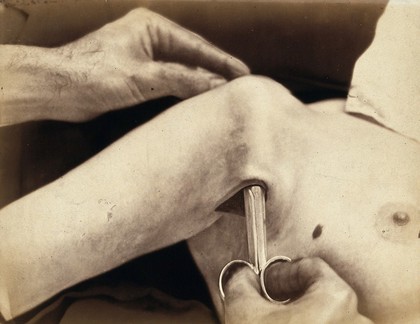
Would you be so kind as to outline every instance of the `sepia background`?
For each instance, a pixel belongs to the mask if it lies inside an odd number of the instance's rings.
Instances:
[[[312,102],[327,98],[346,97],[355,62],[372,41],[377,20],[384,9],[387,1],[173,1],[69,1],[58,0],[54,1],[10,1],[25,13],[21,16],[17,15],[15,28],[11,30],[0,29],[1,43],[10,43],[54,47],[76,39],[123,15],[131,9],[138,6],[146,7],[201,35],[214,44],[242,60],[249,65],[253,73],[269,76],[285,85],[302,101]],[[0,128],[0,208],[28,193],[52,181],[89,158],[126,133],[177,102],[178,98],[164,98],[124,110],[107,114],[89,122],[78,124],[48,121],[28,123]],[[177,245],[133,261],[96,279],[101,282],[112,282],[122,277],[143,285],[150,285],[179,298],[197,299],[212,307],[205,286],[188,252],[185,243]]]

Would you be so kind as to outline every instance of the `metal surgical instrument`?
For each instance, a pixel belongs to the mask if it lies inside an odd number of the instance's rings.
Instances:
[[[285,303],[290,300],[278,301],[270,297],[266,289],[265,280],[265,270],[271,265],[278,262],[291,262],[291,258],[284,256],[276,256],[267,261],[266,219],[265,204],[265,191],[263,187],[256,185],[243,188],[247,236],[248,252],[248,261],[242,260],[233,260],[227,263],[223,268],[219,277],[219,292],[223,301],[225,297],[223,287],[225,275],[229,272],[230,267],[235,264],[244,264],[251,268],[259,277],[263,295],[270,301],[276,303]]]

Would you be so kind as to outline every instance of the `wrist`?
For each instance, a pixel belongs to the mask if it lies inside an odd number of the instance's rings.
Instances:
[[[0,100],[0,125],[5,125],[37,120],[48,119],[59,119],[59,112],[57,102],[59,99],[61,90],[69,84],[69,74],[64,70],[66,66],[66,56],[59,56],[56,49],[27,46],[13,45],[2,45],[0,48],[0,54],[2,58],[0,65],[0,89],[1,93]]]

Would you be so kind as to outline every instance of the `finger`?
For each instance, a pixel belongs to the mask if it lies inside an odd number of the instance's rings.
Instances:
[[[143,88],[144,89],[143,94],[146,100],[154,99],[165,96],[175,96],[182,99],[189,98],[219,86],[224,84],[228,81],[221,76],[199,68],[191,68],[181,64],[157,62],[158,63],[153,63],[153,72],[149,74],[149,78]]]
[[[357,312],[357,299],[356,295],[349,285],[341,278],[334,271],[326,262],[319,258],[306,258],[290,263],[278,263],[274,265],[266,270],[266,283],[267,291],[272,294],[288,295],[300,296],[293,300],[285,306],[293,318],[298,322],[307,323],[307,322],[322,323],[371,323],[368,319]],[[282,312],[283,317],[288,312]]]
[[[224,284],[225,298],[226,303],[231,303],[239,299],[242,299],[246,296],[252,298],[256,297],[261,298],[259,285],[258,278],[254,271],[248,266],[239,263],[239,264],[232,266],[229,272],[228,278],[226,278],[226,283]]]
[[[267,291],[272,298],[281,300],[287,297],[288,298],[296,299],[303,294],[306,296],[311,293],[316,293],[325,292],[333,295],[335,291],[352,290],[321,258],[305,258],[289,263],[275,263],[266,270],[265,279]]]
[[[153,53],[157,59],[163,59],[174,62],[178,62],[194,66],[199,66],[222,75],[227,78],[231,79],[251,73],[249,69],[244,63],[214,46],[204,39],[193,32],[187,30],[165,18],[156,14],[152,14],[149,31],[152,41]]]
[[[280,312],[281,310],[278,306],[271,303],[260,295],[260,290],[258,278],[252,269],[245,265],[238,264],[236,268],[231,268],[228,280],[224,287],[225,297],[225,323],[258,323],[266,316],[274,311]]]

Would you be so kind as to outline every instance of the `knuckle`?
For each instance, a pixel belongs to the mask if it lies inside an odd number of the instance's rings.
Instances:
[[[241,282],[238,278],[237,276],[233,276],[226,284],[224,289],[225,291],[226,297],[226,301],[236,300],[236,299],[240,297],[241,293],[240,293],[242,286],[241,288],[242,283]]]
[[[227,299],[236,299],[241,297],[247,289],[247,285],[249,278],[250,280],[248,271],[247,271],[243,269],[239,269],[236,274],[235,272],[226,284],[225,289]]]
[[[130,11],[124,16],[116,21],[121,28],[123,28],[125,33],[132,36],[143,33],[148,30],[148,28],[154,29],[156,19],[160,16],[145,8],[139,7],[140,8],[135,8]]]

